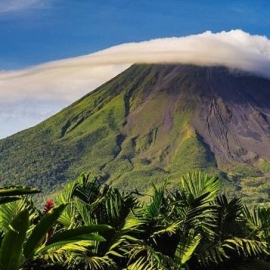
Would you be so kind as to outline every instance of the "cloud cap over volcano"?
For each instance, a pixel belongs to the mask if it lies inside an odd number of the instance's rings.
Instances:
[[[270,40],[263,36],[251,35],[241,30],[234,30],[227,32],[213,33],[209,31],[198,35],[176,38],[168,38],[158,39],[136,43],[129,43],[116,46],[89,55],[52,62],[21,71],[7,72],[0,73],[0,86],[1,88],[0,97],[2,101],[17,101],[21,99],[57,100],[71,102],[103,83],[124,70],[130,65],[134,63],[183,63],[201,65],[223,65],[235,69],[239,69],[253,73],[270,79]]]
[[[124,44],[110,48],[92,55],[94,61],[95,57],[100,62],[114,62],[118,61],[124,63],[184,63],[202,65],[223,65],[232,68],[240,69],[260,75],[265,77],[270,78],[270,40],[263,36],[251,35],[241,30],[233,30],[228,32],[213,33],[209,31],[202,34],[176,38],[171,38],[157,39],[145,42]]]

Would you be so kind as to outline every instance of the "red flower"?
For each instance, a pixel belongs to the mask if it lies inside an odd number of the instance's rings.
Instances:
[[[44,212],[44,214],[48,212],[54,207],[54,203],[52,199],[47,199],[45,204],[44,207],[43,214]]]
[[[43,214],[45,215],[47,213],[54,207],[54,203],[52,199],[47,199],[44,206]],[[46,235],[45,242],[46,243],[51,237],[53,233],[53,228],[49,229],[49,230]]]

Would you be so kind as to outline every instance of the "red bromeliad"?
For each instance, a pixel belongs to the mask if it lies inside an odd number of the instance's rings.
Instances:
[[[45,214],[49,212],[54,206],[54,203],[52,199],[47,199],[45,203],[43,213]]]
[[[43,213],[44,214],[48,213],[54,206],[54,203],[52,199],[47,199],[44,206]],[[50,239],[53,233],[53,229],[52,228],[47,232],[46,236],[45,243]]]

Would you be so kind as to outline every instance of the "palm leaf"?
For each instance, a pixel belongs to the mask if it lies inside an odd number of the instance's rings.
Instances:
[[[223,244],[223,246],[229,248],[227,249],[236,250],[239,255],[242,255],[246,257],[255,256],[261,254],[268,254],[267,244],[266,242],[249,239],[235,237],[231,239],[226,239]]]
[[[220,190],[221,184],[218,178],[216,177],[210,177],[206,174],[201,172],[192,172],[194,173],[189,173],[185,176],[183,176],[180,180],[180,190],[184,195],[185,193],[186,200],[188,203],[192,203],[196,198],[198,198],[204,194],[206,195],[204,199],[204,202],[209,202],[213,201],[218,194]]]
[[[77,184],[75,183],[71,183],[73,184],[67,184],[64,189],[54,200],[56,205],[65,204],[69,203],[68,204],[62,213],[58,220],[58,222],[62,224],[63,225],[65,229],[69,229],[74,228],[78,225],[76,221],[77,211],[74,201],[71,201],[72,197],[72,193],[75,185]]]
[[[149,262],[143,257],[138,257],[140,258],[133,263],[127,267],[127,270],[143,270],[147,269],[151,270],[155,270],[157,269],[155,265],[149,265]]]
[[[175,261],[181,266],[185,265],[188,261],[193,256],[196,249],[199,244],[200,244],[202,237],[200,234],[195,234],[195,230],[191,230],[186,237],[181,239],[177,247],[177,249],[175,255]]]
[[[110,230],[114,229],[113,228],[107,225],[102,225],[100,224],[98,225],[84,226],[73,229],[68,230],[57,233],[46,243],[46,246],[60,241],[67,240],[73,240],[82,235],[86,235],[92,233],[102,232]]]
[[[26,237],[26,233],[28,229],[29,225],[29,216],[28,211],[29,210],[25,209],[18,214],[13,220],[10,225],[8,230],[5,235],[1,246],[0,257],[0,269],[11,270],[17,270],[20,265],[21,265],[22,261],[22,247]]]
[[[218,265],[219,264],[225,260],[230,258],[230,257],[226,252],[224,248],[221,243],[206,242],[208,243],[204,243],[198,247],[196,256],[199,262],[206,267],[208,267],[213,263]]]
[[[102,241],[106,241],[103,237],[95,233],[100,232],[102,232],[113,229],[110,226],[106,225],[90,225],[92,226],[88,226],[78,227],[78,228],[60,232],[54,235],[46,244],[36,251],[37,253],[46,251],[47,250],[54,247],[67,245],[73,243],[75,243],[82,240],[92,241],[96,241],[100,242]]]
[[[29,194],[40,193],[41,191],[37,189],[32,187],[16,186],[10,186],[8,187],[0,188],[0,197],[7,196],[12,196],[25,195]]]
[[[133,246],[132,244],[132,248],[129,252],[129,260],[128,265],[129,265],[127,269],[156,269],[165,270],[166,268],[166,263],[165,263],[168,259],[167,257],[159,252],[158,252],[152,247],[141,241],[136,241],[136,242]]]
[[[166,183],[159,188],[158,188],[154,185],[153,184],[154,193],[149,204],[145,206],[143,210],[144,212],[144,216],[146,219],[150,219],[150,220],[155,218],[160,214],[160,210],[162,206],[164,198],[165,193],[165,189],[167,184]]]
[[[23,197],[23,199],[1,205],[0,206],[0,227],[5,231],[9,230],[9,225],[16,215],[25,209],[28,209],[30,221],[37,217],[38,214],[35,208],[32,200],[28,197]]]

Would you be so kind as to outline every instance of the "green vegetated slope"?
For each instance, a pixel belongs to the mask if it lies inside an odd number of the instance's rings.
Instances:
[[[133,65],[132,67],[47,120],[36,126],[16,134],[0,141],[0,172],[2,185],[19,184],[37,186],[47,192],[57,190],[61,184],[74,179],[83,172],[91,172],[102,181],[107,181],[127,190],[137,189],[147,191],[152,183],[160,183],[168,179],[172,187],[183,174],[189,171],[202,170],[225,179],[225,187],[231,190],[235,187],[242,192],[240,185],[262,179],[267,187],[268,158],[249,149],[246,145],[257,146],[253,143],[246,143],[248,135],[250,140],[256,139],[247,127],[246,134],[237,134],[240,127],[234,124],[232,114],[244,118],[248,117],[238,109],[234,114],[234,108],[245,101],[228,99],[227,92],[213,93],[213,89],[225,84],[228,89],[244,89],[243,77],[238,86],[239,76],[230,75],[225,69],[200,67],[189,65]],[[238,142],[242,144],[240,152],[236,146]],[[253,179],[245,181],[250,175]],[[261,111],[256,114],[261,118]],[[267,199],[265,194],[263,200]]]

